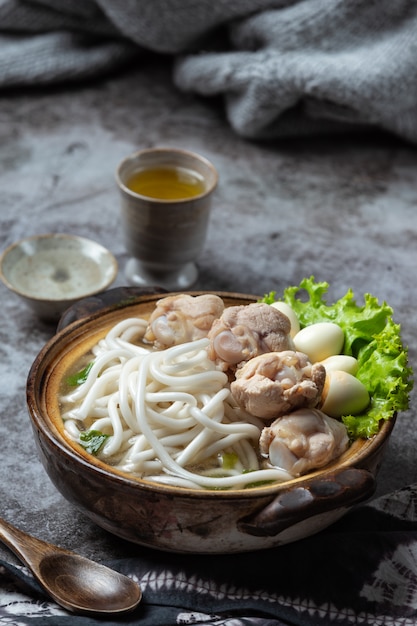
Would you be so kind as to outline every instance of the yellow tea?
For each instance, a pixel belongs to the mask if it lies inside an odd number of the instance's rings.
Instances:
[[[180,167],[159,166],[157,167],[140,170],[136,172],[127,180],[126,185],[129,189],[138,194],[146,197],[167,200],[182,200],[192,198],[201,195],[205,190],[204,178],[195,171]]]

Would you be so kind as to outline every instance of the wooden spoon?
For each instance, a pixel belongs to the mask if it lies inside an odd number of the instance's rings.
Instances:
[[[107,567],[69,551],[50,544],[23,532],[0,518],[0,540],[13,551],[22,562],[29,567],[35,577],[48,594],[61,606],[73,612],[87,614],[114,614],[132,611],[140,602],[142,595],[140,587],[131,579]]]

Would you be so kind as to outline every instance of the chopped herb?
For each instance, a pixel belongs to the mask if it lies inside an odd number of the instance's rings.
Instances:
[[[235,453],[223,453],[222,456],[222,465],[223,469],[227,470],[234,469],[239,459],[238,455]]]
[[[109,436],[108,435],[96,430],[91,430],[80,433],[80,442],[87,452],[96,456],[100,450]]]
[[[93,362],[89,362],[85,368],[78,372],[74,374],[67,377],[66,382],[68,386],[75,387],[80,385],[85,382],[91,369],[93,365]]]
[[[265,480],[263,481],[257,481],[249,483],[247,483],[244,487],[244,489],[248,489],[255,488],[267,485],[271,485],[276,484],[276,481],[270,480]]]

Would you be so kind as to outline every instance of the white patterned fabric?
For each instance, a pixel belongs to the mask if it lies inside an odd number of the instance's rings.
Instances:
[[[417,622],[417,484],[374,500],[371,504],[359,506],[327,530],[306,539],[270,550],[240,555],[210,556],[178,555],[143,549],[142,556],[108,564],[139,582],[143,592],[143,601],[133,613],[122,620],[124,625],[157,626],[189,625],[214,626],[355,626],[415,626]],[[68,623],[69,614],[47,598],[24,567],[16,567],[3,561],[0,565],[0,625],[29,626],[36,617],[42,625],[60,626]],[[71,626],[91,626],[98,621],[85,616],[71,616]],[[103,626],[117,626],[121,619],[99,619]]]

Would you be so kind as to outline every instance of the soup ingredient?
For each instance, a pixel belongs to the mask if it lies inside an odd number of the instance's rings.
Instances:
[[[291,287],[284,293],[300,321],[301,326],[335,320],[344,333],[343,355],[357,360],[358,379],[372,398],[368,407],[344,406],[344,411],[359,410],[359,416],[343,414],[338,427],[331,416],[322,417],[319,402],[325,386],[326,370],[322,362],[311,363],[307,355],[296,351],[291,336],[291,321],[285,313],[265,302],[226,309],[213,321],[210,331],[203,327],[204,338],[182,342],[188,333],[176,333],[178,319],[174,317],[174,330],[163,320],[159,346],[168,340],[180,342],[162,350],[155,350],[158,339],[154,336],[153,345],[144,345],[143,338],[151,327],[147,320],[136,318],[124,320],[110,330],[93,349],[94,359],[85,381],[63,398],[65,430],[74,441],[93,440],[96,435],[104,435],[97,452],[101,459],[124,470],[154,481],[192,488],[223,489],[249,487],[263,482],[289,480],[293,475],[319,466],[325,456],[332,460],[340,438],[340,449],[344,448],[342,433],[356,436],[369,436],[377,431],[379,420],[391,418],[393,406],[407,405],[411,371],[407,368],[406,353],[399,338],[399,328],[393,324],[386,306],[378,307],[370,296],[360,316],[357,305],[346,296],[346,302],[327,307],[314,280],[301,282],[314,304],[299,301]],[[262,380],[268,387],[260,394],[250,388],[251,378],[258,376],[257,362],[266,364]],[[305,442],[306,459],[298,455],[300,442]],[[168,307],[154,321],[163,319],[176,306]],[[346,308],[346,319],[353,319],[354,332],[342,318]],[[260,460],[257,444],[261,442],[266,461]],[[198,323],[192,323],[191,335],[202,330]],[[371,375],[386,373],[375,380]],[[284,408],[283,396],[290,408]],[[177,302],[186,294],[175,296]],[[238,384],[246,378],[241,390]],[[265,428],[265,419],[272,423]],[[329,433],[333,433],[334,447]],[[277,410],[283,411],[277,419]]]
[[[151,315],[144,337],[146,341],[154,342],[155,346],[160,349],[200,339],[206,337],[215,319],[220,317],[224,310],[224,304],[222,299],[216,295],[206,294],[194,297],[187,294],[178,294],[158,300],[155,308]]]
[[[89,362],[83,369],[68,377],[67,376],[66,382],[68,386],[75,387],[83,383],[87,379],[88,375],[89,372],[92,366],[92,362]]]
[[[363,383],[350,373],[341,370],[337,371],[327,371],[326,378],[322,395],[322,399],[320,407],[322,411],[332,417],[339,418],[344,415],[355,415],[360,413],[368,407],[370,400],[369,394]]]
[[[314,469],[321,468],[340,456],[348,448],[349,440],[346,427],[340,422],[328,416],[318,409],[300,409],[288,415],[278,418],[269,426],[265,427],[262,431],[260,439],[260,453],[265,456],[269,464],[287,471],[294,477],[300,476]]]
[[[290,321],[291,326],[290,333],[291,337],[293,337],[299,332],[300,328],[299,321],[295,313],[291,307],[287,303],[280,301],[276,301],[272,303],[273,307],[280,311],[287,316]]]
[[[320,322],[305,327],[296,334],[293,339],[296,349],[307,354],[311,362],[321,361],[333,355],[338,355],[342,351],[344,340],[344,333],[340,326],[331,322]]]
[[[208,350],[209,357],[224,371],[235,370],[237,366],[261,354],[293,349],[293,343],[290,335],[291,323],[287,316],[274,308],[262,303],[254,303],[246,305],[227,307],[219,319],[214,320],[212,327],[208,334],[210,342]]]
[[[109,436],[104,434],[99,431],[93,430],[88,430],[90,431],[81,432],[79,439],[81,444],[90,454],[97,455],[100,450],[105,443]]]
[[[181,167],[161,166],[136,171],[127,181],[126,186],[137,194],[151,198],[166,200],[184,200],[198,196],[205,192],[205,183],[203,177],[196,171]]]
[[[207,354],[208,339],[204,338],[158,351],[130,343],[129,338],[137,337],[138,321],[132,318],[115,325],[95,348],[95,359],[86,381],[62,399],[65,431],[72,440],[80,443],[82,439],[93,440],[97,433],[106,435],[107,439],[97,453],[98,458],[122,470],[153,481],[191,488],[206,488],[213,489],[242,488],[260,481],[282,481],[289,479],[289,474],[277,468],[262,469],[256,450],[263,423],[255,417],[244,412],[235,402],[229,388],[227,374],[218,370]]]
[[[370,294],[364,294],[363,305],[356,304],[352,290],[348,290],[344,296],[332,304],[327,304],[325,297],[330,284],[323,282],[316,282],[313,276],[301,281],[299,285],[286,288],[283,293],[282,299],[294,310],[302,327],[319,322],[335,322],[342,328],[345,337],[343,353],[355,357],[358,362],[358,370],[356,376],[366,387],[371,397],[371,401],[366,410],[357,415],[343,415],[342,419],[352,438],[370,437],[378,432],[380,421],[391,419],[395,412],[408,409],[409,403],[409,394],[413,387],[412,370],[408,364],[408,350],[401,341],[401,327],[393,321],[393,310],[386,302],[380,304],[376,298]],[[275,292],[265,295],[262,301],[271,304],[276,298]]]
[[[273,419],[301,407],[315,407],[320,400],[326,376],[325,368],[320,364],[312,364],[304,353],[289,350],[285,351],[268,353],[254,357],[237,370],[235,380],[231,382],[231,391],[238,404],[248,412],[262,419]]]
[[[342,354],[330,356],[322,361],[321,362],[325,368],[327,373],[334,371],[344,371],[349,373],[355,376],[358,370],[359,365],[357,360],[355,357]]]

